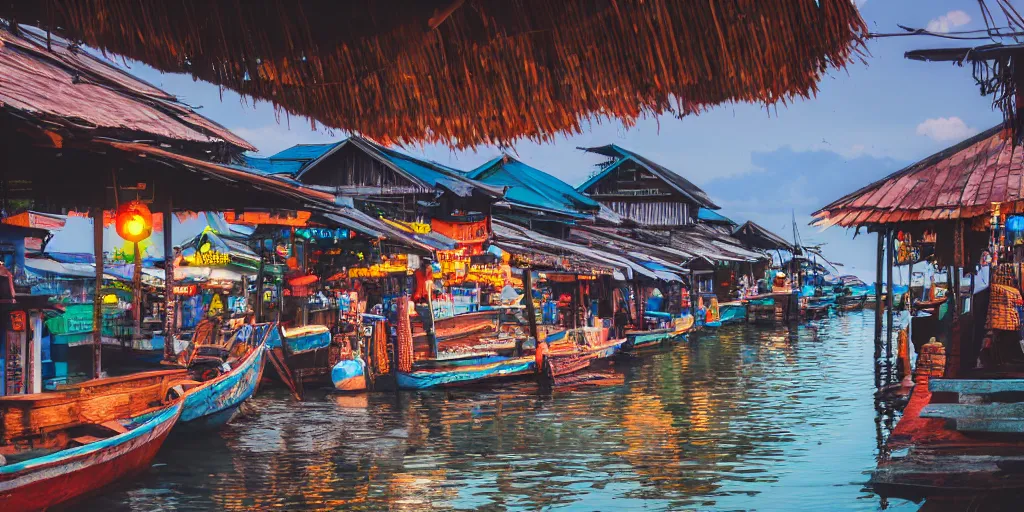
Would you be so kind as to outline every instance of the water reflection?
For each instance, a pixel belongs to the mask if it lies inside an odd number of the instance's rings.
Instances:
[[[534,509],[607,510],[611,509],[818,510],[918,510],[921,505],[900,501],[884,502],[864,487],[879,452],[879,443],[897,418],[876,412],[873,379],[872,315],[857,313],[817,321],[796,331],[730,326],[712,335],[699,335],[669,351],[614,366],[623,384],[587,386],[542,397],[529,382],[497,390],[472,390],[345,396],[322,393],[299,405],[278,390],[264,390],[252,402],[254,412],[213,437],[175,440],[164,447],[151,471],[79,506],[108,510],[365,510]]]

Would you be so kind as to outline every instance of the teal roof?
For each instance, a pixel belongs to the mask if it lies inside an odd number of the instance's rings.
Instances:
[[[597,212],[600,207],[599,203],[577,191],[573,187],[553,176],[530,166],[508,155],[502,155],[469,172],[468,177],[490,185],[507,187],[505,194],[506,200],[523,206],[537,208],[577,217],[591,215]]]
[[[319,158],[338,145],[340,143],[330,143],[326,144],[299,144],[281,151],[269,157],[270,160],[294,160],[308,162]]]
[[[716,223],[727,224],[731,226],[736,226],[737,224],[730,219],[712,210],[703,207],[698,210],[698,220],[710,223]]]
[[[267,158],[254,157],[246,155],[243,158],[245,166],[262,174],[280,174],[295,175],[301,168],[304,162],[293,160],[274,160]]]

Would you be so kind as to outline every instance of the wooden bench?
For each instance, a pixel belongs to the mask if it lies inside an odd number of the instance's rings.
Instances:
[[[992,395],[1020,394],[1024,397],[1024,379],[931,379],[929,383],[929,390],[934,394],[956,394],[956,403],[931,403],[923,408],[920,414],[921,418],[935,418],[953,420],[958,431],[971,432],[1016,433],[1024,433],[1024,401],[998,402],[991,402]],[[978,397],[966,400],[965,397]]]

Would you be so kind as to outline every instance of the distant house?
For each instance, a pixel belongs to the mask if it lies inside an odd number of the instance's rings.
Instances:
[[[335,143],[297,145],[266,158],[247,158],[247,165],[269,174],[286,175],[308,186],[351,198],[368,213],[398,220],[411,221],[472,213],[489,214],[490,204],[503,196],[502,187],[492,187],[470,179],[463,173],[435,162],[417,158],[383,146],[361,137],[354,136]]]
[[[703,190],[676,173],[638,154],[613,144],[581,150],[605,156],[609,159],[602,163],[600,171],[576,189],[603,204],[617,214],[643,227],[670,228],[692,225],[698,221],[698,213],[702,208],[710,211],[720,209]]]

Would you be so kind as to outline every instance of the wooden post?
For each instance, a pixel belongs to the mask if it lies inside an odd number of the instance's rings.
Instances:
[[[172,200],[169,194],[164,202],[162,211],[163,223],[163,238],[165,281],[165,288],[164,293],[165,299],[164,332],[164,360],[169,361],[174,360],[175,356],[174,347],[174,338],[177,321],[177,299],[173,292],[174,288],[175,258],[173,246],[173,215]]]
[[[264,305],[263,301],[265,272],[265,264],[264,260],[265,254],[265,239],[258,238],[260,260],[256,280],[256,294],[254,306],[254,311],[257,322],[264,322]]]
[[[637,309],[636,326],[636,331],[643,331],[643,306],[641,303],[644,299],[640,296],[642,288],[640,288],[640,277],[635,274],[633,280],[634,296],[634,300]]]
[[[876,388],[881,386],[880,371],[881,345],[882,331],[882,301],[883,259],[884,241],[887,236],[886,230],[878,230],[877,235],[876,276],[875,285],[875,314],[874,351],[873,355],[874,359],[875,381]]]
[[[952,316],[952,326],[949,341],[949,345],[946,352],[946,363],[945,378],[955,378],[959,375],[960,363],[962,328],[960,313],[960,270],[958,266],[953,266],[950,271],[949,283],[950,289],[950,305],[949,312]]]
[[[93,317],[93,378],[99,378],[101,373],[102,331],[102,296],[101,291],[103,283],[103,207],[96,207],[91,210],[93,223],[95,270],[95,283]]]
[[[525,297],[525,303],[529,329],[529,335],[534,339],[535,343],[539,341],[535,306],[533,302],[533,298],[532,269],[528,267],[523,269],[523,279],[522,279]]]
[[[894,233],[892,229],[888,229],[886,242],[887,292],[887,325],[885,354],[886,360],[886,384],[893,382],[893,343],[892,336],[894,317],[893,273],[895,260],[894,247]]]
[[[133,328],[132,338],[134,347],[134,340],[141,339],[142,301],[142,293],[141,270],[142,266],[140,249],[138,243],[133,243],[133,283],[132,293],[133,298],[132,302]]]
[[[912,258],[908,265],[908,276],[906,300],[907,302],[905,305],[909,316],[907,330],[908,343],[912,344],[912,335],[913,309],[912,305],[913,299],[913,294],[911,293],[911,289],[913,281],[913,273],[914,263]],[[908,358],[909,356],[909,349],[908,351]]]

